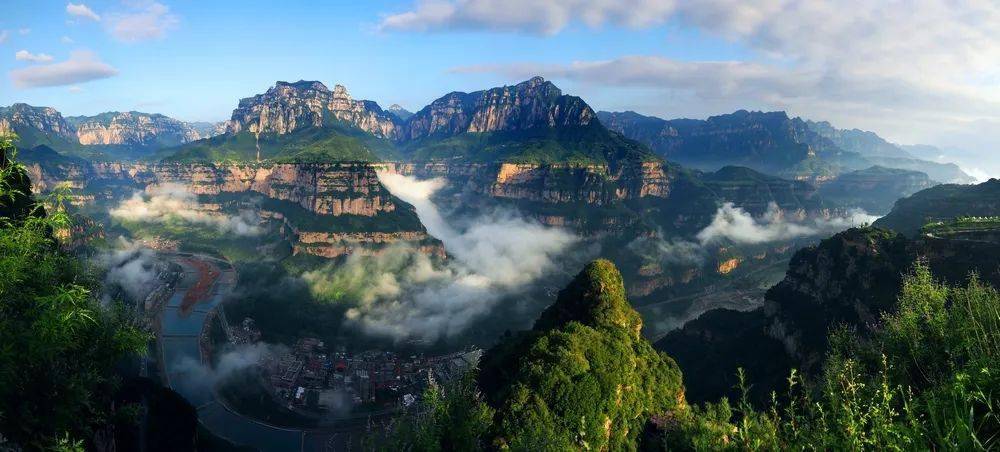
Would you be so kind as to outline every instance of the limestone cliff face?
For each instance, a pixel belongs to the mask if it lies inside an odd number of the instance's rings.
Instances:
[[[70,141],[76,141],[73,128],[57,110],[49,107],[35,107],[22,103],[16,103],[9,107],[0,107],[0,132],[14,132],[24,134],[21,128],[31,128],[42,132],[42,133]]]
[[[131,111],[133,112],[109,112],[94,116],[82,116],[70,117],[66,120],[75,127],[75,134],[80,144],[89,145],[172,146],[208,137],[189,124],[160,114],[151,114]]]
[[[293,202],[314,213],[337,216],[346,214],[368,216],[374,216],[382,212],[391,212],[397,208],[388,191],[381,186],[372,167],[366,164],[274,164],[270,165],[240,164],[215,165],[211,164],[192,164],[94,163],[93,168],[94,178],[128,180],[144,184],[174,183],[183,185],[193,193],[212,195],[223,193],[255,192],[271,198]]]
[[[547,203],[563,203],[582,202],[599,206],[615,201],[636,199],[646,196],[665,197],[669,195],[671,181],[661,162],[644,162],[614,170],[605,165],[578,165],[509,163],[489,164],[465,163],[455,164],[433,162],[425,163],[387,164],[386,169],[406,175],[415,175],[422,178],[445,177],[455,184],[468,187],[481,194],[497,198],[525,200]]]
[[[580,98],[563,94],[555,85],[538,76],[513,86],[507,86],[469,93],[455,92],[443,96],[410,117],[405,126],[403,139],[417,139],[433,135],[449,136],[469,132],[486,132],[524,130],[529,128],[589,125],[596,117],[595,112]]]
[[[398,117],[381,109],[375,102],[363,100],[353,100],[344,86],[336,85],[332,91],[319,81],[300,81],[295,83],[279,82],[264,93],[240,101],[227,126],[227,132],[232,133],[247,131],[256,134],[285,134],[301,128],[310,126],[319,127],[332,121],[342,121],[381,138],[393,139],[397,137],[401,121]]]

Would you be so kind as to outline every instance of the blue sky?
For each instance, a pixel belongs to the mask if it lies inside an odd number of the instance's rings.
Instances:
[[[345,85],[355,98],[374,100],[385,106],[396,102],[414,111],[449,91],[483,89],[542,75],[569,93],[581,96],[597,109],[632,110],[663,117],[705,117],[741,109],[780,110],[811,119],[828,120],[838,127],[871,130],[902,144],[923,143],[960,148],[993,166],[983,171],[1000,176],[1000,7],[995,0],[820,1],[772,0],[752,3],[741,0],[422,0],[326,2],[285,1],[79,0],[73,1],[5,0],[0,25],[0,106],[18,102],[54,107],[68,115],[117,110],[158,112],[186,120],[226,120],[240,98],[263,92],[277,80],[312,79]]]
[[[374,100],[385,106],[396,102],[414,111],[449,91],[480,89],[521,80],[517,75],[454,72],[454,67],[522,62],[553,63],[611,59],[624,54],[659,54],[682,59],[708,58],[729,59],[741,55],[740,46],[716,39],[706,39],[695,30],[667,27],[660,29],[629,30],[611,26],[596,30],[578,26],[556,36],[546,36],[467,31],[423,34],[384,32],[376,27],[385,15],[406,9],[408,2],[336,2],[324,7],[303,1],[176,2],[164,3],[177,21],[162,36],[137,42],[124,42],[108,32],[106,22],[113,11],[129,12],[127,5],[117,1],[91,1],[84,4],[101,17],[101,21],[83,19],[66,13],[67,3],[13,0],[0,20],[0,30],[9,30],[7,41],[0,46],[0,68],[4,73],[35,64],[14,59],[17,51],[51,55],[54,63],[68,59],[73,51],[88,50],[119,73],[104,79],[58,86],[18,88],[9,76],[0,81],[0,106],[18,102],[55,107],[67,115],[96,113],[111,110],[134,110],[159,112],[187,120],[226,120],[239,98],[262,92],[277,80],[317,79],[331,86],[336,82],[345,85],[354,97]],[[631,106],[614,96],[601,96],[596,92],[587,99],[596,106],[619,109]],[[566,92],[573,92],[574,81],[557,80]]]

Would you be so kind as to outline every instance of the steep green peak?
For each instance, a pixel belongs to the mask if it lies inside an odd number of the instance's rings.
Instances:
[[[598,259],[590,263],[570,282],[568,286],[559,292],[556,302],[544,311],[534,325],[536,331],[553,329],[574,321],[596,328],[624,329],[634,338],[638,338],[642,323],[639,315],[628,302],[621,274],[613,263],[605,259]]]

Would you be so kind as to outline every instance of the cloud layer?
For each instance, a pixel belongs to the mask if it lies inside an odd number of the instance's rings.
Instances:
[[[242,236],[254,236],[262,234],[264,230],[260,225],[260,218],[252,211],[243,211],[238,215],[230,215],[220,212],[207,210],[200,206],[196,196],[180,184],[168,183],[148,188],[146,193],[136,193],[109,211],[112,217],[129,221],[161,223],[176,219],[216,227],[220,232]]]
[[[379,173],[380,180],[393,194],[414,205],[422,222],[430,233],[441,240],[454,258],[442,263],[406,245],[397,245],[376,256],[352,255],[344,265],[328,267],[303,275],[319,299],[350,302],[355,304],[347,313],[348,319],[370,334],[398,339],[415,338],[430,340],[459,334],[490,311],[498,300],[525,291],[539,278],[555,268],[555,259],[578,239],[561,229],[549,228],[524,219],[511,212],[497,212],[471,219],[460,230],[443,219],[430,197],[444,184],[436,179],[423,181],[395,174]]]
[[[10,77],[16,87],[27,88],[57,86],[70,85],[95,80],[107,78],[117,75],[118,71],[113,67],[99,60],[97,56],[90,52],[77,51],[72,53],[68,60],[56,63],[35,65],[10,71]]]
[[[632,99],[608,93],[605,108],[630,109],[666,117],[701,117],[747,108],[790,111],[795,115],[829,120],[841,127],[873,129],[898,141],[979,144],[980,140],[959,139],[978,123],[987,124],[986,149],[1000,145],[1000,70],[1000,3],[989,0],[954,2],[943,0],[918,0],[906,3],[839,0],[821,2],[712,0],[689,2],[670,0],[556,0],[541,2],[526,0],[425,0],[415,2],[409,10],[384,17],[379,28],[384,31],[429,31],[472,30],[553,35],[576,25],[592,28],[614,26],[639,29],[663,25],[665,51],[670,44],[667,30],[674,26],[689,29],[732,44],[745,58],[729,61],[681,60],[655,54],[618,56],[610,59],[563,63],[527,62],[457,68],[461,71],[491,72],[518,79],[535,75],[579,81],[586,97],[599,100],[605,87],[640,90]]]
[[[766,213],[759,218],[755,218],[746,211],[727,202],[718,209],[711,223],[695,236],[703,245],[721,241],[726,241],[738,244],[754,244],[779,241],[838,232],[851,227],[872,223],[879,217],[870,215],[859,209],[854,209],[845,215],[826,218],[814,218],[805,222],[795,222],[787,220],[777,204],[771,203]]]

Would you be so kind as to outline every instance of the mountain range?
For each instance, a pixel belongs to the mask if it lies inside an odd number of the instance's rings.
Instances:
[[[691,167],[711,170],[727,165],[740,165],[789,178],[806,179],[822,183],[842,173],[871,167],[875,165],[924,172],[934,180],[941,182],[969,183],[975,181],[956,165],[933,162],[913,157],[900,146],[890,143],[870,131],[836,129],[827,122],[816,122],[790,117],[784,112],[762,112],[741,110],[730,114],[709,117],[705,120],[683,119],[666,120],[633,112],[599,112],[598,117],[609,128],[649,146],[665,158]]]

